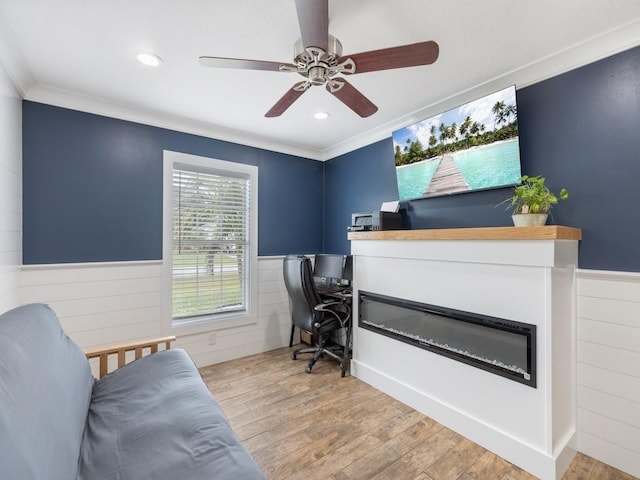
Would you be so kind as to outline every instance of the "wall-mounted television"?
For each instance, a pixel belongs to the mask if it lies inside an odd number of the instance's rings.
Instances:
[[[520,183],[521,171],[515,86],[511,86],[394,132],[393,137],[399,200],[408,200],[510,186]]]

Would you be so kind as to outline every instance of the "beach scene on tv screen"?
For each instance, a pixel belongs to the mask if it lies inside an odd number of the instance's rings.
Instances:
[[[520,182],[521,173],[515,85],[414,124],[393,133],[394,148],[399,201],[514,185]]]

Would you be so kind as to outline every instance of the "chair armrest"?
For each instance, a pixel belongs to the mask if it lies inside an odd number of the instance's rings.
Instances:
[[[327,311],[327,307],[329,307],[335,305],[343,305],[343,302],[339,301],[326,301],[319,304],[314,307],[314,310],[319,311]]]
[[[127,352],[135,351],[135,359],[140,359],[143,355],[143,349],[149,348],[151,353],[157,352],[160,344],[164,343],[167,350],[171,348],[171,342],[176,340],[176,336],[168,336],[159,338],[110,346],[104,347],[100,347],[89,349],[84,352],[87,359],[99,358],[99,377],[101,378],[108,373],[108,362],[109,356],[117,354],[119,368],[125,365],[125,356]]]
[[[348,305],[341,301],[332,301],[328,302],[324,302],[319,304],[314,307],[314,310],[329,313],[333,315],[339,322],[342,328],[347,323],[351,316],[351,309]],[[339,306],[345,309],[342,316],[336,311],[331,308],[329,308],[333,306]]]

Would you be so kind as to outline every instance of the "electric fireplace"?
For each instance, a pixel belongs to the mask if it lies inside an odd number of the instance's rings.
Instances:
[[[359,327],[372,331],[513,380],[535,388],[536,384],[536,329],[535,325],[407,300],[359,290]]]
[[[544,480],[560,480],[576,453],[576,269],[581,230],[558,226],[538,227],[498,227],[368,232],[349,232],[354,263],[354,343],[351,374],[356,377]]]

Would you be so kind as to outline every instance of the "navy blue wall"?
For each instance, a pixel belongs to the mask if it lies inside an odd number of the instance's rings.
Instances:
[[[640,202],[638,183],[640,171],[640,47],[638,47],[517,91],[522,169],[524,174],[546,176],[548,184],[554,192],[565,186],[570,192],[570,199],[560,203],[553,211],[550,223],[577,227],[583,230],[583,239],[580,244],[579,268],[624,271],[640,271],[640,254],[636,251],[640,241],[640,226],[635,206]],[[395,181],[392,139],[389,139],[342,156],[327,164],[325,189],[333,195],[341,191],[341,202],[330,196],[325,201],[325,247],[345,254],[349,251],[344,222],[351,212],[374,210],[384,201],[399,198],[388,182]],[[511,225],[510,213],[497,204],[509,195],[510,188],[402,202],[405,228],[445,228]]]
[[[346,236],[352,213],[377,209],[383,201],[397,199],[391,137],[323,163],[235,144],[24,101],[23,114],[23,244],[24,264],[161,259],[162,239],[162,149],[173,150],[259,166],[259,255],[320,252],[348,253],[350,248]],[[580,227],[583,231],[579,266],[583,268],[640,272],[640,256],[636,253],[640,232],[634,209],[640,198],[636,184],[640,168],[640,48],[636,48],[517,91],[523,173],[545,175],[552,190],[567,186],[571,198],[554,208],[552,223]],[[510,189],[502,189],[406,202],[401,205],[406,228],[444,228],[511,225],[508,211],[497,204],[509,195]]]
[[[23,263],[28,264],[145,260],[161,259],[162,255],[162,169],[164,149],[258,166],[259,256],[322,251],[323,166],[320,162],[235,144],[85,113],[24,101],[23,109]]]
[[[325,162],[325,238],[324,249],[325,253],[337,253],[348,254],[350,250],[350,243],[347,239],[347,229],[351,222],[351,213],[366,212],[378,209],[383,201],[398,199],[398,191],[396,183],[393,146],[390,138]]]

